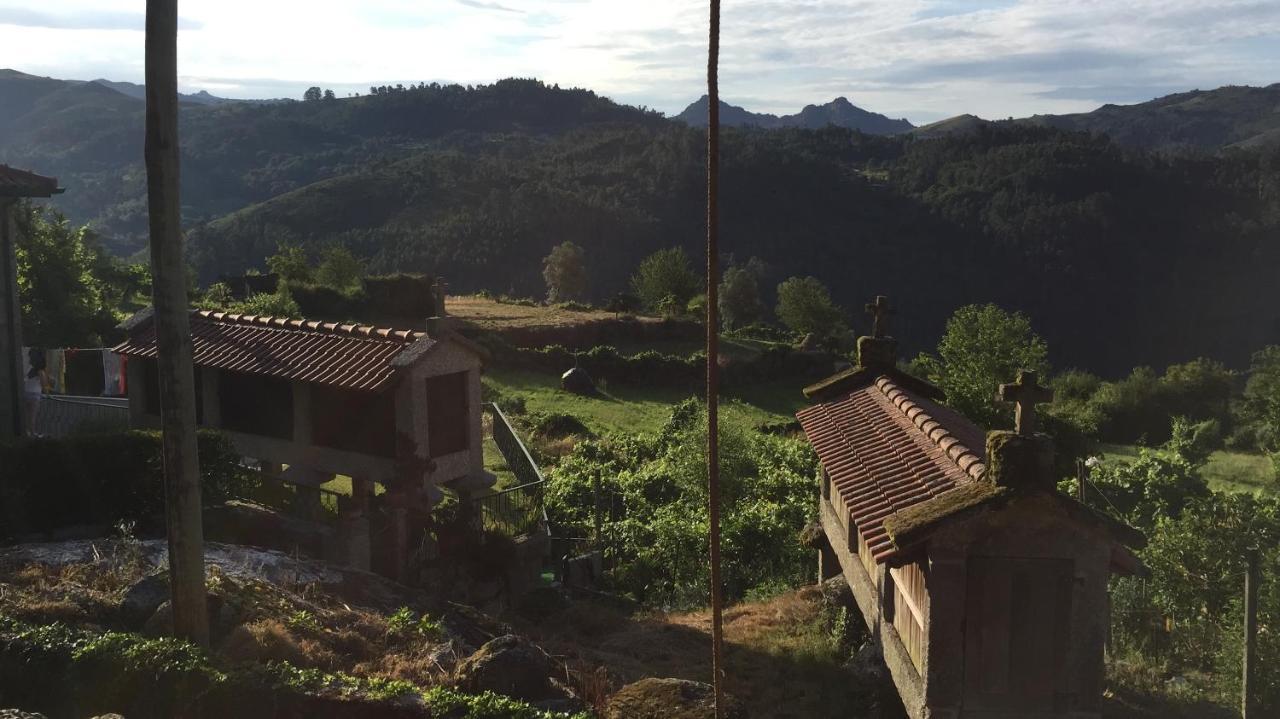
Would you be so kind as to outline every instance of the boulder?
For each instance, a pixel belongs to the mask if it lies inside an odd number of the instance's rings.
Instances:
[[[168,573],[163,570],[146,575],[127,589],[119,607],[122,620],[129,629],[139,629],[155,614],[157,609],[169,599],[170,588]]]
[[[858,683],[865,684],[877,684],[889,681],[890,677],[888,669],[884,661],[881,645],[877,639],[871,639],[864,644],[844,665]]]
[[[0,719],[46,719],[43,714],[27,712],[17,709],[0,709]]]
[[[489,641],[459,665],[455,673],[457,685],[466,692],[475,693],[490,691],[518,699],[529,701],[558,698],[549,678],[554,670],[554,663],[544,650],[520,636],[508,634]]]
[[[593,395],[597,393],[597,389],[589,373],[584,369],[580,367],[575,367],[563,373],[561,380],[561,388],[566,391],[574,394],[583,395]]]
[[[819,585],[823,600],[823,604],[828,607],[834,609],[844,608],[853,611],[858,611],[851,589],[843,575],[838,575],[824,581]]]
[[[648,678],[625,686],[611,697],[604,714],[604,719],[715,719],[714,694],[712,685],[688,680],[668,678]],[[746,719],[747,713],[742,703],[726,695],[725,719]]]

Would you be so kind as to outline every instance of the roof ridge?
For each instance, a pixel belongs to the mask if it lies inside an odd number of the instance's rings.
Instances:
[[[933,418],[922,406],[917,403],[887,375],[882,375],[875,380],[874,385],[889,399],[890,403],[904,415],[927,437],[942,449],[944,454],[972,479],[979,480],[983,478],[987,467],[979,454],[967,446],[940,422]]]
[[[252,325],[267,328],[301,331],[369,339],[377,341],[396,341],[406,345],[424,337],[427,333],[420,331],[379,327],[372,325],[326,322],[304,319],[233,313],[213,310],[194,310],[193,314],[203,319],[222,324]]]

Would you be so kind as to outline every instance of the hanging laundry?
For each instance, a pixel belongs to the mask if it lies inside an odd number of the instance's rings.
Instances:
[[[103,368],[104,387],[103,394],[109,396],[123,393],[122,381],[121,377],[122,373],[121,356],[109,350],[105,350],[101,353]]]
[[[51,393],[66,394],[66,383],[65,374],[66,364],[65,349],[51,349],[45,351],[46,367],[48,373]]]

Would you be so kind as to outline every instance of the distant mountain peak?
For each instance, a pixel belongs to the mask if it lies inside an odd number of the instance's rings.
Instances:
[[[881,114],[868,111],[855,105],[843,95],[821,105],[808,104],[797,114],[779,116],[766,113],[755,113],[723,101],[720,102],[720,121],[723,126],[754,127],[769,129],[792,127],[818,129],[831,125],[859,130],[870,134],[887,135],[910,131],[914,126],[905,119],[891,119]],[[705,94],[674,118],[694,127],[705,127],[709,98]]]

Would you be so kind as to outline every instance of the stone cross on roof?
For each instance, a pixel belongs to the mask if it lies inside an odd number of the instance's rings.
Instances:
[[[889,315],[893,314],[894,310],[890,306],[887,297],[881,295],[876,297],[875,303],[866,303],[865,309],[873,318],[872,336],[878,338],[887,336],[889,329]]]
[[[1015,403],[1015,430],[1018,434],[1027,435],[1034,434],[1038,428],[1036,404],[1051,401],[1053,397],[1053,390],[1038,385],[1036,372],[1029,370],[1019,370],[1016,383],[1001,384],[999,390],[999,399]]]

